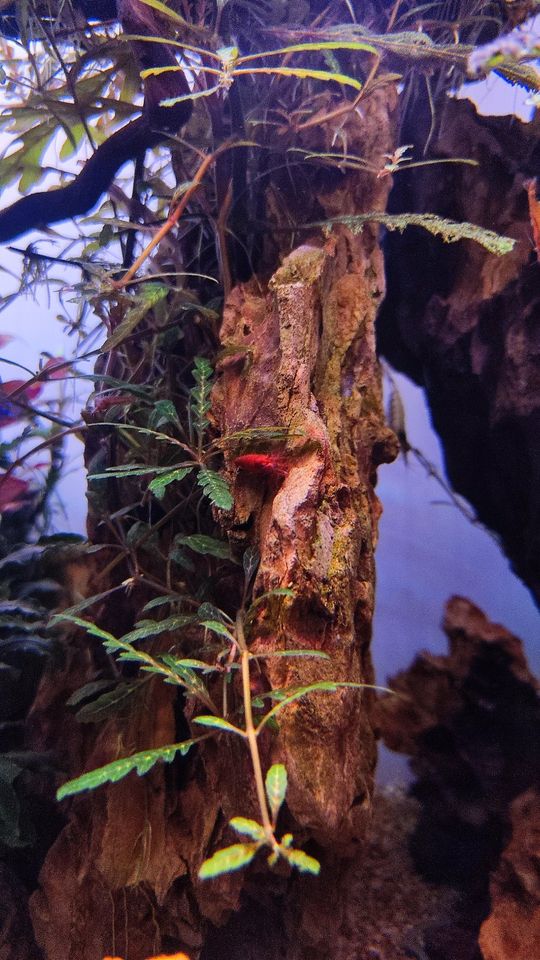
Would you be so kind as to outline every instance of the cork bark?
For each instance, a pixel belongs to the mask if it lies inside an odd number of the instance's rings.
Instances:
[[[100,960],[107,953],[139,960],[163,950],[185,950],[193,960],[309,958],[348,957],[352,948],[347,887],[348,865],[360,850],[371,811],[376,750],[370,715],[373,676],[369,649],[375,585],[374,553],[380,507],[374,491],[377,465],[396,456],[396,439],[384,422],[374,323],[384,291],[383,259],[375,224],[355,237],[342,226],[330,233],[315,227],[291,248],[283,246],[284,205],[292,203],[286,179],[267,185],[267,205],[276,233],[267,240],[258,276],[233,288],[225,305],[220,333],[222,352],[211,413],[224,450],[224,468],[232,484],[235,502],[233,514],[216,513],[238,556],[247,545],[257,546],[261,557],[254,595],[285,585],[295,593],[280,606],[269,604],[251,641],[254,651],[291,648],[321,649],[330,659],[271,660],[254,682],[265,688],[295,686],[329,678],[361,685],[331,694],[313,694],[283,710],[277,731],[260,738],[263,766],[279,760],[288,767],[289,787],[282,826],[322,862],[320,879],[268,871],[264,858],[247,873],[235,873],[205,884],[197,879],[198,868],[207,854],[233,841],[226,824],[233,815],[258,816],[252,773],[244,743],[222,737],[177,763],[172,770],[160,768],[78,799],[66,808],[67,824],[48,854],[30,906],[34,930],[45,960]],[[176,741],[178,716],[171,689],[151,680],[138,715],[110,720],[97,730],[71,733],[63,761],[71,776],[135,751]],[[390,183],[356,171],[314,181],[303,215],[310,222],[338,213],[385,209]],[[62,676],[55,675],[53,704],[49,677],[34,708],[35,738],[45,745],[68,720],[62,702],[93,674],[100,645],[74,639]],[[392,85],[369,98],[362,116],[349,113],[342,127],[350,149],[374,164],[393,147],[396,94]],[[264,427],[282,427],[285,439],[277,445],[261,443],[255,448],[279,459],[278,471],[253,474],[234,465],[242,448],[226,441],[229,434]],[[142,600],[122,594],[92,610],[98,622],[115,633]],[[327,130],[314,127],[304,143],[308,149],[329,149]],[[88,459],[112,455],[114,448],[95,431]],[[98,536],[104,505],[92,500],[89,528]],[[96,562],[96,573],[108,566],[104,553]]]

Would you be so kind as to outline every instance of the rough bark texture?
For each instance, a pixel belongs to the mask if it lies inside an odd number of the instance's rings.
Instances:
[[[32,928],[28,918],[27,907],[28,894],[24,885],[15,874],[4,865],[0,865],[0,960],[39,960],[40,955],[35,944]]]
[[[245,745],[232,737],[209,744],[170,770],[156,769],[142,779],[134,776],[70,805],[67,823],[47,857],[31,907],[35,933],[46,960],[99,960],[108,952],[139,960],[156,951],[185,949],[194,960],[327,958],[331,942],[333,960],[355,957],[354,932],[348,919],[347,863],[358,851],[368,825],[376,751],[369,713],[372,696],[367,690],[346,692],[314,696],[283,711],[278,737],[269,733],[262,743],[264,767],[273,760],[286,762],[290,783],[283,825],[323,861],[320,880],[268,873],[264,859],[248,877],[237,873],[205,885],[195,878],[207,853],[232,841],[226,825],[232,815],[258,816],[254,787]],[[226,446],[229,471],[234,479],[235,513],[227,528],[232,541],[258,544],[262,556],[255,593],[279,586],[292,587],[297,596],[261,620],[253,649],[318,648],[331,655],[331,660],[271,661],[259,683],[284,686],[328,678],[369,684],[373,680],[369,648],[374,597],[374,552],[380,508],[374,492],[377,464],[396,456],[396,439],[384,424],[374,331],[375,314],[384,290],[383,260],[374,226],[355,239],[345,229],[328,241],[316,233],[284,259],[268,280],[256,280],[234,288],[226,305],[221,337],[224,347],[237,346],[240,360],[229,349],[214,396],[214,415],[221,434],[262,426],[284,426],[291,434],[280,453],[286,474],[254,475],[234,468],[235,451]],[[71,732],[64,760],[71,775],[121,756],[180,739],[171,689],[151,681],[135,718],[111,720],[97,730]],[[359,172],[325,178],[309,196],[311,220],[326,214],[385,209],[389,184]],[[75,642],[63,676],[45,684],[34,714],[37,741],[53,741],[67,718],[60,702],[92,675],[100,648]],[[395,97],[392,87],[369,98],[362,118],[350,114],[344,126],[350,149],[373,162],[392,149]],[[91,611],[100,624],[118,633],[142,598],[131,600],[122,599]],[[268,207],[278,223],[287,180],[269,189]],[[325,131],[315,130],[307,147],[327,148]],[[102,455],[104,444],[96,431],[89,458]],[[272,242],[266,256],[276,262],[276,244]],[[82,594],[97,588],[86,583]]]
[[[537,851],[536,795],[525,792],[537,785],[540,777],[538,684],[528,669],[520,641],[500,625],[491,623],[470,601],[454,596],[447,605],[443,626],[449,638],[449,656],[419,655],[410,668],[389,682],[400,697],[386,697],[379,702],[378,713],[381,733],[388,746],[411,756],[411,767],[417,778],[413,790],[423,808],[411,839],[411,849],[417,869],[432,882],[449,884],[466,894],[458,924],[455,919],[433,932],[429,954],[441,960],[467,960],[479,956],[477,942],[479,926],[490,910],[490,872],[498,868],[491,885],[494,912],[483,928],[481,943],[486,960],[506,960],[527,954],[510,950],[512,933],[504,942],[501,923],[513,913],[515,942],[521,950],[537,936],[538,880],[533,870]],[[513,828],[514,837],[499,866],[499,858]],[[514,883],[510,882],[512,868],[516,874]]]
[[[479,940],[484,960],[527,960],[540,955],[540,891],[538,879],[540,871],[540,796],[537,786],[520,796],[513,802],[510,813],[512,829],[511,839],[504,851],[499,865],[491,880],[490,889],[492,905],[490,915],[481,928]]]
[[[437,157],[472,157],[480,163],[477,168],[453,165],[427,168],[398,176],[392,197],[392,210],[430,211],[459,220],[469,220],[518,239],[513,254],[497,259],[475,244],[465,241],[450,248],[415,229],[387,239],[388,295],[379,320],[379,345],[390,362],[425,388],[435,428],[441,436],[448,474],[454,488],[472,502],[480,520],[499,534],[512,565],[537,599],[540,594],[538,575],[540,568],[540,367],[538,325],[540,306],[540,267],[532,250],[532,229],[528,215],[525,181],[540,170],[539,136],[540,118],[526,125],[514,117],[488,118],[478,116],[470,102],[452,100],[440,105],[437,131],[430,148]],[[414,116],[402,134],[402,141],[424,145],[430,121],[417,102]]]

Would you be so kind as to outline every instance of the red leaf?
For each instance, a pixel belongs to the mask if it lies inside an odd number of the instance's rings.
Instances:
[[[4,334],[5,335],[0,334],[0,349],[2,348],[12,341],[13,341],[14,337],[10,335]]]
[[[28,383],[28,386],[25,386],[26,381],[20,380],[11,380],[0,383],[0,396],[8,398],[19,391],[18,396],[26,401],[30,401],[39,395],[42,389],[40,383]]]
[[[70,362],[65,360],[63,357],[52,357],[44,365],[41,372],[42,379],[52,380],[63,379],[70,373]],[[44,375],[46,371],[46,377]]]
[[[0,475],[0,514],[14,512],[23,506],[28,493],[29,487],[29,483],[13,476],[8,476],[4,475]]]
[[[0,384],[0,426],[6,426],[18,421],[26,415],[25,411],[16,403],[18,398],[24,403],[29,403],[40,393],[42,388],[39,383],[30,383],[25,387],[26,381],[20,380],[11,380]],[[10,397],[17,392],[17,397],[11,402]]]
[[[94,400],[93,409],[95,413],[102,413],[112,407],[118,405],[125,406],[133,402],[133,396],[117,393],[112,393],[99,396]]]

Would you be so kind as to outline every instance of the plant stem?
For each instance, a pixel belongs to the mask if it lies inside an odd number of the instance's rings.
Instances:
[[[241,654],[241,665],[245,719],[245,731],[250,753],[262,823],[269,845],[276,848],[276,842],[268,808],[256,732],[253,721],[251,698],[249,661],[250,655],[246,643],[244,633],[244,612],[241,608],[236,615],[236,637]]]

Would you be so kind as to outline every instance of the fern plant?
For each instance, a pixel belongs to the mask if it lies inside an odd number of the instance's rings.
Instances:
[[[173,403],[161,400],[153,407],[154,421],[170,427],[169,433],[146,426],[124,424],[121,429],[127,435],[133,433],[158,443],[165,457],[173,462],[166,465],[152,465],[138,461],[128,461],[120,466],[110,466],[102,473],[91,473],[90,481],[135,478],[155,474],[146,489],[159,500],[163,500],[170,485],[181,482],[190,474],[195,476],[197,485],[211,504],[219,509],[227,511],[232,508],[233,502],[229,486],[225,478],[212,465],[220,452],[208,434],[209,423],[210,395],[213,382],[213,369],[208,360],[202,357],[195,357],[192,376],[195,383],[190,392],[187,406],[188,426],[186,442],[174,435],[175,428],[181,426]],[[108,426],[108,422],[98,422],[94,426]],[[181,460],[176,459],[178,453],[184,456]]]

